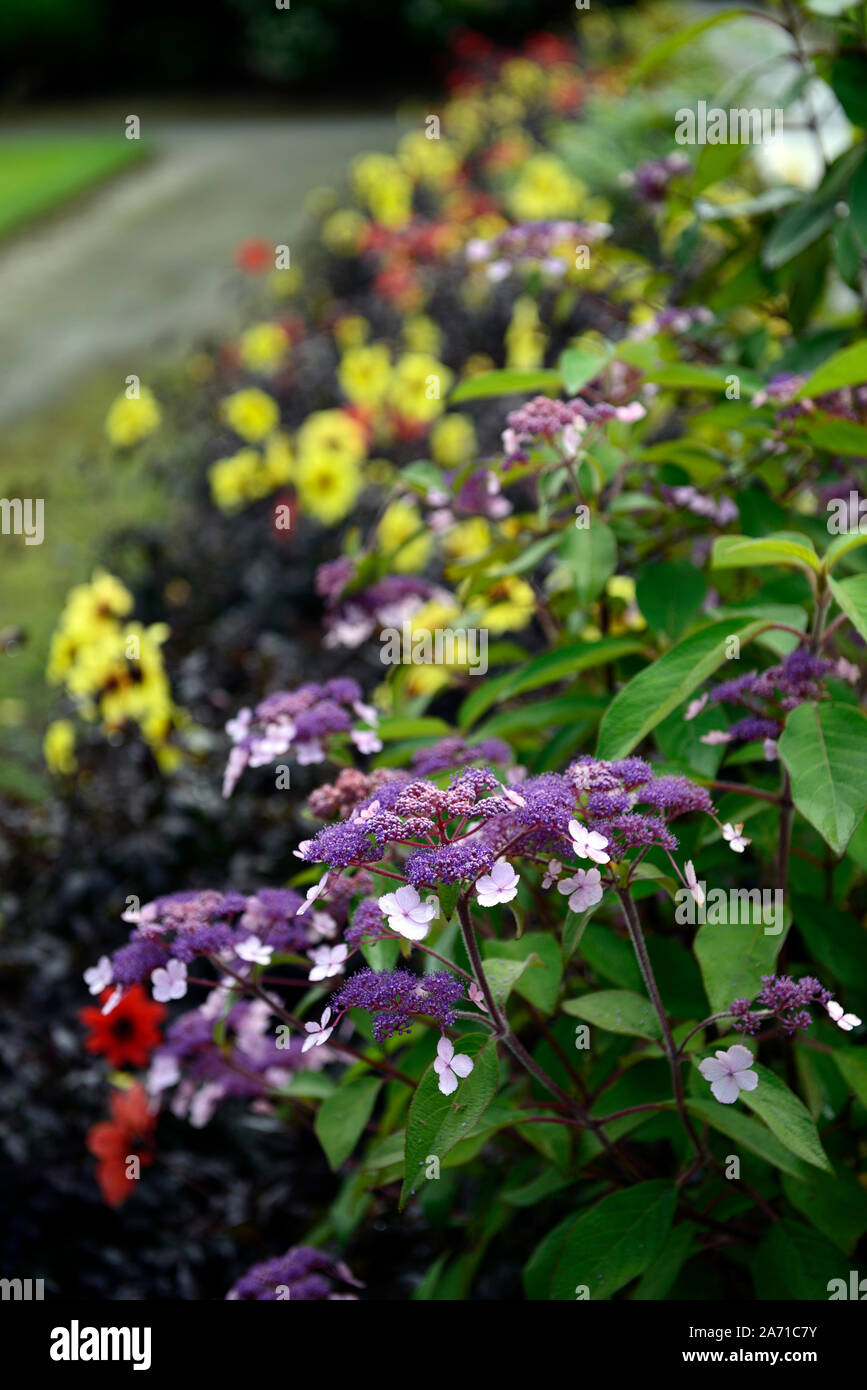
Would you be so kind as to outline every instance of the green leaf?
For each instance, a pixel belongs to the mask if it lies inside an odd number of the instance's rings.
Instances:
[[[705,1100],[690,1098],[685,1102],[690,1113],[775,1169],[788,1173],[799,1179],[806,1179],[811,1170],[783,1146],[766,1126],[751,1118],[733,1106],[723,1104],[713,1099]]]
[[[793,800],[798,810],[838,855],[842,856],[854,830],[867,809],[867,718],[852,705],[821,702],[801,704],[789,714],[784,731],[778,742],[779,755],[790,774]]]
[[[863,1050],[845,1049],[834,1049],[833,1060],[847,1084],[858,1098],[862,1105],[867,1109],[867,1056]]]
[[[758,1299],[763,1301],[776,1299],[813,1301],[827,1301],[831,1279],[843,1277],[848,1282],[848,1271],[841,1268],[840,1252],[818,1233],[796,1222],[787,1219],[776,1221],[755,1252],[751,1265]]]
[[[516,978],[513,986],[516,992],[547,1014],[552,1013],[555,1007],[563,968],[560,950],[555,938],[548,932],[531,932],[524,935],[518,940],[484,940],[482,946],[486,972],[490,961],[505,961],[529,963],[531,957],[535,956],[536,960],[526,974],[520,972]]]
[[[479,373],[459,383],[450,395],[450,404],[455,405],[470,400],[525,393],[558,393],[563,385],[560,372],[552,369],[526,370],[504,369]]]
[[[833,64],[830,77],[830,83],[848,118],[856,127],[867,128],[867,90],[864,79],[864,60],[862,52],[846,51],[838,55]]]
[[[829,545],[824,556],[824,566],[827,571],[831,570],[839,560],[843,558],[855,549],[867,543],[867,529],[863,530],[858,529],[836,537]]]
[[[787,1149],[805,1162],[828,1172],[833,1171],[822,1147],[816,1126],[805,1106],[775,1073],[755,1061],[751,1068],[759,1075],[759,1084],[753,1092],[740,1092],[740,1097],[746,1105],[763,1119],[771,1131]]]
[[[728,643],[735,636],[741,647],[772,625],[768,619],[758,619],[739,624],[735,621],[717,622],[687,637],[634,677],[615,697],[602,720],[597,750],[597,757],[614,760],[623,758],[664,718],[679,705],[722,664],[726,658]]]
[[[458,717],[459,728],[464,731],[473,725],[491,705],[526,691],[561,681],[579,674],[583,671],[641,651],[643,645],[633,638],[617,637],[592,643],[582,642],[547,652],[515,670],[508,671],[499,676],[485,681],[466,698],[461,706]]]
[[[736,998],[753,998],[760,989],[762,976],[773,972],[777,957],[786,935],[785,929],[777,935],[765,934],[765,925],[761,922],[729,922],[725,920],[701,924],[692,948],[700,967],[705,989],[712,1012],[722,1012]],[[743,917],[738,901],[734,915]]]
[[[587,1286],[591,1301],[606,1300],[644,1271],[656,1260],[666,1241],[676,1205],[677,1191],[663,1180],[652,1180],[610,1195],[579,1217],[567,1232],[557,1258],[551,1283],[551,1298],[556,1301],[575,1300],[577,1287]]]
[[[415,1188],[425,1181],[425,1162],[428,1156],[436,1156],[442,1162],[443,1158],[475,1125],[495,1096],[498,1085],[499,1071],[495,1042],[478,1036],[469,1036],[454,1044],[456,1052],[474,1057],[474,1067],[470,1075],[459,1082],[458,1090],[451,1096],[444,1096],[438,1089],[438,1076],[431,1063],[418,1084],[409,1109],[405,1146],[406,1162],[405,1175],[400,1201],[401,1209]]]
[[[678,562],[651,565],[643,570],[637,582],[636,595],[638,605],[651,628],[658,633],[664,634],[671,640],[676,640],[695,617],[707,593],[707,585],[702,573],[691,564]]]
[[[385,717],[377,726],[377,732],[383,741],[433,737],[441,737],[452,733],[451,725],[439,718],[429,717],[408,718],[402,717]]]
[[[333,1078],[323,1072],[316,1072],[304,1070],[299,1070],[293,1074],[289,1082],[285,1085],[281,1086],[279,1092],[281,1096],[298,1097],[317,1099],[323,1099],[332,1095],[337,1090],[337,1085]]]
[[[867,452],[867,428],[852,421],[842,419],[833,421],[827,420],[807,424],[804,432],[815,446],[828,452],[856,456],[864,456]]]
[[[721,536],[714,542],[711,560],[711,568],[751,568],[767,565],[795,566],[818,573],[820,562],[808,538],[783,533],[779,535],[757,538],[742,536]]]
[[[599,595],[609,577],[614,573],[617,563],[617,544],[613,533],[607,525],[596,517],[592,517],[590,524],[585,530],[570,526],[564,534],[560,548],[560,560],[568,570],[574,582],[577,604],[584,608]]]
[[[614,348],[610,345],[603,346],[592,340],[585,340],[585,345],[568,348],[561,354],[558,365],[565,389],[570,395],[574,395],[605,368],[613,360]]]
[[[610,1032],[656,1040],[661,1036],[659,1023],[649,999],[627,990],[611,990],[585,994],[573,999],[564,1001],[562,1007],[565,1012]]]
[[[378,1077],[363,1076],[347,1083],[325,1100],[319,1109],[314,1124],[314,1129],[332,1170],[337,1170],[351,1154],[372,1113],[378,1091],[382,1083]]]
[[[776,224],[764,240],[761,256],[762,265],[769,270],[777,270],[819,239],[834,225],[835,217],[834,205],[818,193],[805,197],[802,201],[788,211]]]
[[[483,962],[484,973],[496,1003],[502,1007],[524,972],[529,967],[544,967],[544,963],[535,952],[531,952],[526,958],[519,960],[492,957]]]
[[[840,908],[821,900],[795,894],[793,900],[793,909],[798,927],[811,955],[830,976],[844,986],[860,992],[867,977],[867,933],[856,918]]]
[[[657,1258],[641,1279],[632,1297],[634,1301],[658,1301],[665,1298],[674,1284],[683,1265],[698,1248],[699,1228],[688,1220],[672,1228],[666,1241]]]
[[[652,48],[633,68],[631,74],[631,81],[633,85],[643,80],[646,75],[665,62],[682,47],[709,29],[723,23],[744,18],[744,10],[735,8],[721,11],[690,25],[684,26],[678,23],[673,33]]]
[[[806,1219],[846,1253],[851,1254],[861,1236],[867,1229],[867,1193],[850,1170],[838,1165],[832,1177],[811,1169],[805,1181],[798,1181],[788,1177],[783,1177],[783,1187],[787,1198]]]
[[[564,965],[568,963],[582,939],[588,923],[597,910],[605,903],[607,895],[603,895],[601,900],[581,914],[569,910],[563,925],[562,938],[562,956]]]
[[[839,581],[830,576],[828,582],[835,600],[860,635],[867,640],[867,575],[861,574]]]
[[[812,373],[799,393],[799,397],[813,398],[852,385],[858,385],[867,381],[867,338],[836,352]]]

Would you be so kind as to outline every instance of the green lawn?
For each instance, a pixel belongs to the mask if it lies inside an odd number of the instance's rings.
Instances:
[[[67,201],[143,157],[148,152],[141,141],[127,140],[119,126],[117,134],[42,138],[24,137],[0,137],[0,236]]]

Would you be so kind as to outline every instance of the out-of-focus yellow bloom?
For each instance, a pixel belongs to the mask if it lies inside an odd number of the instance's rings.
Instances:
[[[491,546],[491,529],[486,519],[482,517],[473,517],[458,523],[442,535],[443,549],[451,560],[470,560],[484,557]]]
[[[388,394],[388,401],[400,415],[415,421],[432,421],[445,410],[444,398],[450,390],[453,375],[449,368],[434,357],[423,353],[408,353],[401,357],[394,368]]]
[[[43,742],[43,753],[46,764],[53,774],[70,775],[76,771],[77,763],[74,752],[75,744],[75,727],[73,721],[66,719],[58,719],[49,724],[46,730]]]
[[[460,165],[459,155],[446,139],[428,139],[424,131],[414,131],[405,135],[398,144],[398,158],[404,170],[416,180],[438,187],[443,187],[452,181]]]
[[[274,371],[286,358],[290,345],[288,334],[279,324],[272,322],[263,322],[248,329],[241,337],[239,347],[239,357],[244,366],[250,371],[266,373]]]
[[[107,733],[116,730],[135,722],[155,754],[163,747],[178,723],[179,712],[174,705],[160,650],[170,631],[164,623],[146,627],[135,621],[122,621],[131,607],[132,597],[116,577],[97,570],[90,585],[78,585],[70,594],[52,640],[48,679],[63,685],[67,694],[75,699],[82,717],[99,722]],[[74,728],[69,721],[56,721],[46,732],[44,751],[48,765],[59,772],[74,772]]]
[[[478,143],[483,133],[485,124],[485,105],[475,97],[455,98],[447,103],[443,116],[443,125],[452,140],[465,150]]]
[[[488,110],[495,124],[500,127],[519,125],[525,113],[523,103],[514,95],[501,91],[494,91],[489,99]]]
[[[334,209],[338,200],[337,192],[331,187],[327,186],[320,186],[311,190],[306,196],[303,203],[303,209],[306,215],[317,218],[322,218]]]
[[[213,501],[223,511],[232,511],[268,493],[272,489],[261,456],[254,448],[246,448],[229,457],[218,460],[207,470]]]
[[[620,599],[627,603],[635,602],[636,586],[635,581],[631,576],[621,575],[614,575],[606,583],[606,592],[609,596]]]
[[[249,443],[258,443],[273,431],[279,423],[279,409],[275,400],[265,392],[257,388],[247,388],[232,394],[221,402],[221,414],[226,423],[243,439]]]
[[[296,469],[296,480],[301,508],[327,526],[342,520],[350,513],[363,486],[363,478],[357,463],[323,453],[306,453],[299,459]]]
[[[447,468],[456,468],[469,461],[476,455],[478,448],[477,436],[472,419],[468,416],[461,414],[446,414],[440,418],[432,428],[430,439],[431,457],[440,465]]]
[[[518,57],[505,62],[500,72],[500,79],[507,90],[523,100],[537,98],[544,92],[546,84],[546,75],[544,70],[536,63],[531,60]]]
[[[585,185],[571,175],[566,167],[557,156],[549,153],[541,153],[531,157],[523,166],[509,197],[510,207],[520,221],[576,216],[586,193]]]
[[[421,571],[429,561],[433,548],[433,535],[426,529],[416,503],[404,499],[399,499],[389,505],[377,526],[377,539],[382,550],[391,557],[389,567],[400,574]]]
[[[442,331],[437,323],[428,316],[419,314],[408,318],[403,325],[403,339],[406,345],[411,351],[432,354],[438,354],[441,348],[443,337]]]
[[[461,372],[462,378],[470,378],[495,369],[496,364],[493,358],[487,354],[475,353],[466,359]]]
[[[264,465],[269,481],[273,487],[278,487],[288,482],[292,479],[294,468],[294,458],[292,448],[288,437],[283,431],[277,431],[266,441],[264,457]]]
[[[404,680],[404,691],[410,697],[431,696],[450,683],[450,676],[449,671],[441,666],[430,664],[420,663],[407,668]]]
[[[512,575],[501,578],[486,595],[487,606],[482,613],[481,624],[495,634],[523,629],[532,620],[536,610],[536,601],[532,588],[517,576]]]
[[[454,626],[460,614],[460,607],[451,595],[444,594],[430,599],[414,611],[408,619],[411,632],[414,635]]]
[[[367,221],[361,213],[351,209],[341,209],[331,214],[322,225],[321,233],[323,242],[327,249],[337,255],[350,256],[355,254],[359,247],[361,238],[367,226]]]
[[[132,595],[116,577],[101,569],[96,569],[90,583],[75,586],[70,592],[51,643],[47,675],[52,684],[60,682],[74,663],[81,648],[114,632],[120,619],[131,611],[133,604]]]
[[[391,374],[391,360],[388,347],[382,343],[348,349],[342,358],[338,370],[338,380],[344,395],[353,403],[364,406],[375,407],[381,404],[388,390]]]
[[[352,165],[352,178],[356,193],[366,204],[375,220],[385,227],[392,228],[402,226],[410,217],[412,206],[412,182],[392,155],[371,154],[358,157]]]
[[[363,426],[345,411],[338,408],[313,413],[305,420],[296,437],[296,451],[300,457],[311,456],[331,458],[337,464],[344,462],[349,466],[360,463],[367,453],[366,438]]]
[[[336,343],[342,351],[361,346],[367,341],[370,331],[370,326],[367,320],[361,315],[345,315],[336,321],[333,330]]]
[[[295,267],[288,266],[284,268],[276,269],[270,273],[267,283],[269,293],[276,299],[285,301],[290,299],[297,294],[301,287],[303,278],[300,270]]]
[[[609,635],[614,636],[623,635],[631,631],[641,631],[647,627],[647,623],[636,602],[636,585],[633,577],[622,575],[614,575],[606,583],[605,592],[608,597],[623,602],[624,609],[610,613],[607,628]]]
[[[158,403],[149,388],[141,387],[137,398],[129,398],[124,394],[117,397],[110,406],[105,421],[106,434],[113,445],[123,448],[134,446],[154,432],[161,422],[162,413]]]
[[[544,363],[546,344],[546,336],[542,326],[537,303],[530,296],[520,296],[515,302],[509,326],[506,331],[506,365],[510,368],[524,370],[536,369]]]

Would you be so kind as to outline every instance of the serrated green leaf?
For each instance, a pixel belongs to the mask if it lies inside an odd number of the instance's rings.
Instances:
[[[838,855],[842,855],[856,827],[867,809],[867,719],[858,709],[850,705],[821,702],[802,704],[789,713],[784,731],[778,742],[779,755],[790,774],[793,800],[797,809]]]

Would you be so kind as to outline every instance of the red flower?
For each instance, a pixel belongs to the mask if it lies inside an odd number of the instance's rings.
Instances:
[[[272,244],[261,238],[249,238],[240,243],[235,249],[234,256],[236,266],[245,273],[262,274],[273,266],[274,248]]]
[[[136,983],[131,986],[114,1009],[105,1015],[95,1006],[79,1011],[79,1019],[90,1030],[85,1046],[89,1052],[105,1054],[108,1061],[113,1067],[129,1066],[140,1067],[147,1065],[152,1052],[162,1039],[158,1024],[166,1015],[166,1007],[149,999],[141,985]],[[106,988],[101,997],[101,1003],[105,1003],[111,991]]]
[[[113,1207],[119,1207],[132,1192],[131,1182],[136,1181],[127,1171],[130,1158],[137,1157],[141,1166],[149,1166],[154,1161],[150,1150],[153,1144],[156,1114],[150,1110],[147,1095],[142,1085],[136,1084],[129,1091],[113,1091],[110,1100],[111,1120],[97,1123],[88,1131],[87,1148],[98,1160],[96,1175],[104,1200]]]

